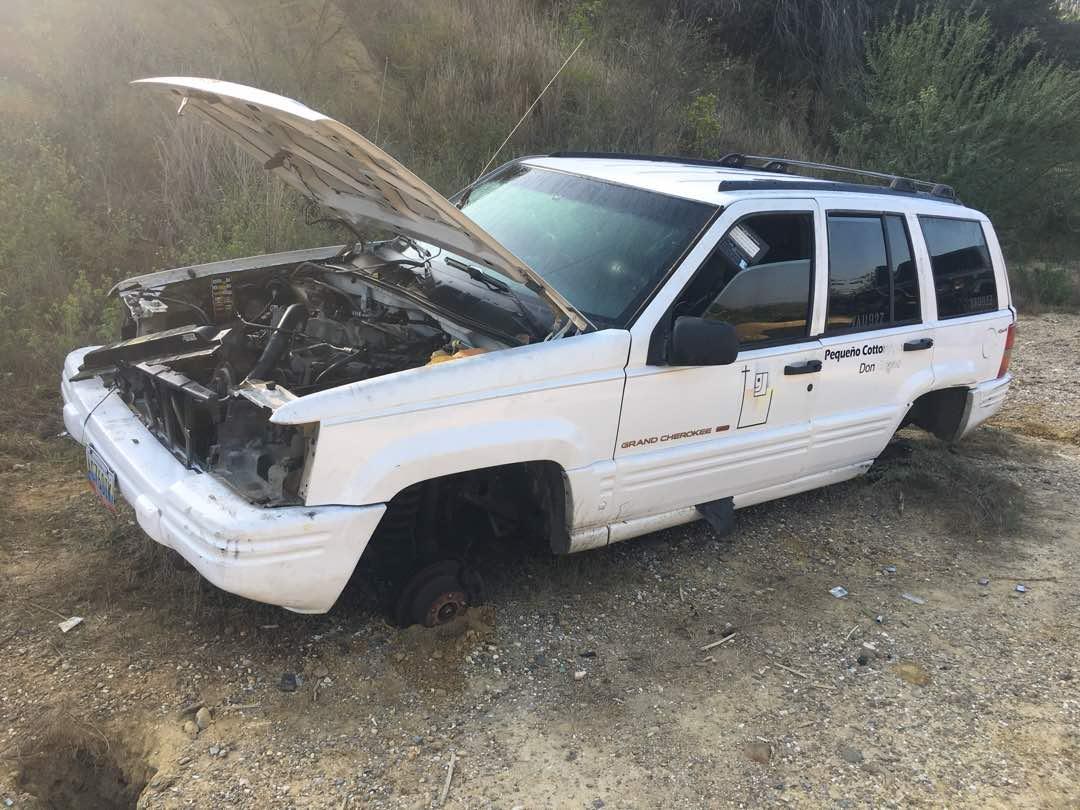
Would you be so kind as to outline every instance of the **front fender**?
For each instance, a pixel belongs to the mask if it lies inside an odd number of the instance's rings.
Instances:
[[[361,439],[374,424],[334,426],[320,435],[320,444],[309,485],[307,503],[378,503],[390,501],[396,493],[419,481],[487,467],[530,461],[553,461],[565,469],[584,466],[592,461],[585,449],[590,446],[589,438],[579,426],[567,419],[514,420],[460,428],[442,427],[435,423],[436,415],[430,414],[420,430],[403,419],[394,420],[398,424],[380,424],[376,427],[384,440],[376,446]],[[336,451],[324,455],[326,446],[344,449],[358,444],[363,448],[362,452],[345,455]]]
[[[322,397],[327,413],[305,403],[306,397],[289,404],[289,419],[321,422],[307,478],[306,504],[363,504],[388,502],[399,491],[416,482],[470,470],[526,461],[553,461],[568,471],[613,458],[629,343],[629,333],[611,330],[427,367],[343,387],[336,396]]]

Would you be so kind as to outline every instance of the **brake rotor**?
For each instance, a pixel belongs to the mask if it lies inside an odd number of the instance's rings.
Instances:
[[[471,605],[478,604],[481,598],[481,587],[479,577],[454,560],[444,560],[421,569],[407,584],[400,594],[395,611],[398,623],[403,626],[418,624],[431,627],[447,623],[459,616]]]
[[[428,603],[423,624],[428,627],[432,627],[450,622],[465,611],[468,606],[468,598],[463,590],[451,590],[439,594]],[[423,593],[418,596],[418,600],[414,607],[417,612],[424,610],[424,603],[429,601]]]

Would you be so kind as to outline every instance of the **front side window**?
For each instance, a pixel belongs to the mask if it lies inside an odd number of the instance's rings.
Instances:
[[[930,257],[937,299],[938,317],[944,319],[998,310],[998,300],[994,270],[981,224],[975,221],[925,216],[920,216],[919,220]]]
[[[462,211],[532,268],[599,327],[626,328],[638,309],[660,284],[681,254],[690,246],[717,209],[712,205],[575,175],[516,164],[466,193],[459,202]]]
[[[749,216],[736,223],[725,235],[687,287],[672,311],[672,316],[690,315],[725,321],[735,326],[742,347],[803,339],[809,332],[810,298],[814,248],[812,213],[769,213]]]
[[[891,214],[829,214],[828,219],[829,253],[829,289],[825,332],[831,333],[879,329],[920,320],[919,292],[917,274],[903,217]]]

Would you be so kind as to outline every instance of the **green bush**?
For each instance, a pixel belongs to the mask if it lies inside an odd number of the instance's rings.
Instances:
[[[731,152],[809,159],[828,156],[820,143],[815,142],[808,125],[814,94],[804,88],[779,93],[760,77],[753,66],[740,61],[727,59],[712,64],[702,85],[709,90],[694,97],[686,106],[687,131],[678,149],[680,153],[709,158],[716,158]]]
[[[991,215],[1006,247],[1046,255],[1075,246],[1080,240],[1065,227],[1070,213],[1080,208],[1080,73],[1032,53],[1035,43],[1029,31],[1002,42],[996,40],[989,19],[932,11],[905,24],[896,19],[871,37],[867,48],[866,71],[858,86],[855,108],[835,134],[843,161],[952,184],[967,203]]]
[[[1036,312],[1050,310],[1080,310],[1080,264],[1069,265],[1053,262],[1035,262],[1017,263],[1013,262],[1009,269],[1011,291],[1018,307],[1025,312]]]
[[[100,341],[114,317],[103,295],[131,251],[134,221],[121,210],[87,210],[83,202],[84,180],[70,163],[63,149],[36,127],[16,134],[5,128],[0,133],[0,149],[7,158],[0,162],[0,211],[4,212],[4,227],[0,229],[0,320],[6,327],[0,331],[0,368],[31,379],[47,368],[55,369],[64,352],[75,344]]]

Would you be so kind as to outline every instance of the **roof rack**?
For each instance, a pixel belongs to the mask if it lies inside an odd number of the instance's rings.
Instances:
[[[720,168],[726,167],[719,160],[659,155],[607,152],[581,151],[559,151],[548,154],[548,157],[561,158],[583,158],[629,160],[669,163],[697,166],[704,166]]]
[[[960,202],[952,186],[932,181],[920,180],[893,174],[785,158],[729,153],[716,160],[627,153],[575,151],[552,152],[549,157],[575,158],[592,158],[646,161],[787,174],[790,167],[834,174],[846,174],[888,182],[886,186],[850,183],[836,183],[831,188],[848,191],[874,191],[878,193],[895,193],[909,195],[927,195],[953,202]],[[728,181],[721,184],[721,190],[751,189],[750,181]],[[825,183],[814,187],[826,191]],[[764,188],[763,183],[758,183],[757,188]]]
[[[781,173],[787,173],[788,168],[792,167],[836,174],[844,174],[875,179],[888,182],[888,190],[906,193],[922,193],[956,202],[957,196],[955,190],[950,186],[932,181],[921,180],[888,173],[845,167],[829,164],[783,158],[730,153],[719,159],[718,163],[726,168],[749,169]],[[752,161],[761,165],[751,165]]]
[[[865,194],[927,198],[927,192],[911,191],[883,186],[860,183],[830,181],[809,178],[788,180],[770,179],[723,180],[719,183],[718,190],[722,192],[747,191],[806,191],[843,192]],[[959,204],[959,199],[939,195],[936,199],[943,202]]]

